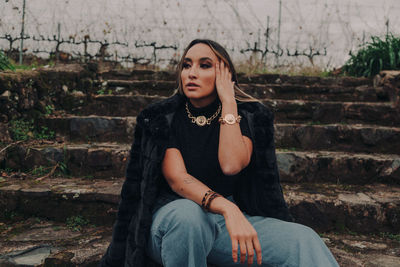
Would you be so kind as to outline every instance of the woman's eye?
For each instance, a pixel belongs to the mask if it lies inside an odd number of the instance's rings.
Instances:
[[[184,69],[186,69],[190,67],[190,64],[186,63],[184,63],[183,66]]]
[[[203,68],[209,68],[212,66],[209,64],[201,64],[200,67]]]

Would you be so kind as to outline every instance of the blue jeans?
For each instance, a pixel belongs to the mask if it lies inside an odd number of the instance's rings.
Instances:
[[[247,266],[247,259],[244,265],[233,262],[231,240],[225,225],[225,218],[221,215],[204,211],[199,205],[189,199],[177,199],[163,206],[154,213],[148,244],[147,253],[153,260],[166,267],[206,267],[208,262],[218,266]],[[287,222],[272,218],[257,216],[244,215],[257,231],[262,250],[262,266],[285,266],[320,267],[339,266],[331,253],[319,236],[310,228],[299,224]],[[258,266],[255,256],[253,266]],[[237,258],[240,259],[240,253]],[[230,196],[229,200],[233,201]]]

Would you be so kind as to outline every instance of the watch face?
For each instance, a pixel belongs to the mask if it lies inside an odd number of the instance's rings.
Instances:
[[[234,115],[232,114],[226,114],[225,116],[225,120],[227,124],[234,124],[236,121],[236,119]]]

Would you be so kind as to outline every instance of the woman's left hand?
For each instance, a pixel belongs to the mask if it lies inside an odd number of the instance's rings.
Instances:
[[[224,61],[220,60],[216,63],[216,87],[219,98],[221,102],[230,101],[234,101],[235,97],[234,92],[234,83],[232,80],[232,75],[230,71],[228,66],[225,65]]]

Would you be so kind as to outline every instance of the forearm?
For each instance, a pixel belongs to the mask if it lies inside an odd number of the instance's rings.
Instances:
[[[206,193],[210,188],[206,185],[194,177],[187,173],[182,173],[177,177],[168,181],[170,185],[172,190],[184,198],[189,199],[195,202],[201,206],[203,198]],[[236,205],[230,201],[225,198],[221,196],[214,199],[211,203],[209,210],[211,212],[223,215],[225,214],[229,208],[236,207]],[[173,180],[173,182],[170,181]]]
[[[221,167],[224,173],[231,174],[235,174],[246,166],[249,162],[250,156],[242,135],[239,122],[231,125],[229,124],[221,124],[220,129],[218,157]],[[232,114],[236,117],[238,116],[237,105],[235,99],[225,100],[222,104],[222,118],[227,114]]]

